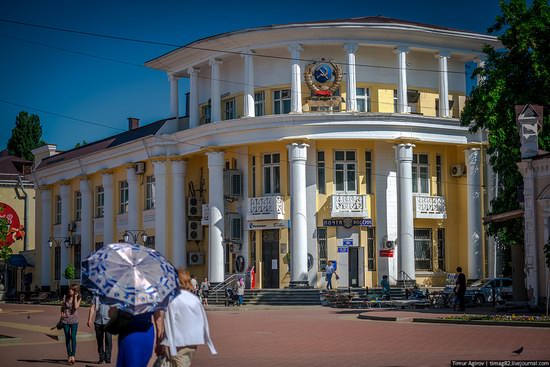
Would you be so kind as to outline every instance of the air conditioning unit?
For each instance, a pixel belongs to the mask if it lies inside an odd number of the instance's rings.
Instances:
[[[200,252],[189,252],[187,257],[188,259],[188,265],[191,266],[198,265],[202,265],[204,261],[204,258],[202,253]]]
[[[68,225],[68,231],[71,232],[72,232],[76,231],[77,227],[77,223],[75,222],[69,222]]]
[[[242,196],[242,183],[241,172],[238,170],[230,169],[224,171],[224,196],[226,197],[237,198]]]
[[[461,165],[452,165],[451,168],[451,176],[456,177],[460,177],[464,175],[465,174],[465,170],[463,166]]]
[[[75,245],[75,244],[77,245],[81,244],[81,235],[75,235],[71,236],[71,244]]]
[[[189,197],[188,200],[188,206],[187,208],[188,216],[199,217],[203,216],[202,215],[202,200],[199,198],[193,197]]]
[[[143,174],[145,171],[145,163],[143,162],[137,162],[139,163],[135,163],[134,167],[136,175],[137,174]]]
[[[198,241],[202,240],[203,236],[203,229],[200,221],[188,221],[188,225],[187,238],[189,240],[194,240]]]
[[[224,235],[225,239],[231,242],[242,242],[242,222],[240,214],[236,213],[230,213],[226,214],[224,224],[225,224]]]
[[[384,245],[384,248],[387,249],[394,249],[395,247],[395,241],[386,241]]]

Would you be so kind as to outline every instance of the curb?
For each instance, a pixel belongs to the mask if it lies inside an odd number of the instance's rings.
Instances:
[[[357,316],[358,319],[370,320],[375,321],[397,321],[398,318],[397,317],[385,316],[370,316],[362,313]]]
[[[21,341],[21,338],[17,337],[12,337],[4,335],[3,334],[4,338],[0,338],[0,344],[6,344],[17,343]]]
[[[500,321],[494,321],[472,320],[452,320],[440,319],[418,318],[413,318],[412,322],[423,323],[453,324],[460,325],[466,325],[489,326],[501,326],[524,327],[531,327],[550,328],[550,323],[544,322],[518,322],[512,321],[508,322]]]

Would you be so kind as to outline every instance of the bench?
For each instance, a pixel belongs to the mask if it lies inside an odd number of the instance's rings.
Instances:
[[[49,296],[49,292],[40,292],[37,294],[35,294],[31,296],[29,300],[30,302],[39,304],[47,300]]]

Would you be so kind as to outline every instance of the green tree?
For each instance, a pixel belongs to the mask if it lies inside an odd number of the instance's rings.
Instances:
[[[65,268],[64,275],[65,279],[70,280],[76,279],[75,278],[75,270],[74,266],[69,264],[66,269]]]
[[[12,135],[8,141],[7,146],[9,153],[16,156],[32,161],[34,157],[31,151],[36,148],[45,144],[41,139],[42,133],[42,129],[39,116],[33,114],[31,115],[24,111],[21,111],[16,118],[15,126],[12,130]]]
[[[516,123],[514,105],[535,104],[546,106],[550,105],[550,7],[546,0],[533,0],[531,5],[527,7],[525,0],[500,1],[501,14],[497,16],[494,25],[487,30],[491,34],[495,34],[502,44],[504,49],[495,49],[491,46],[486,45],[483,50],[486,56],[484,68],[476,68],[472,77],[481,77],[481,83],[472,90],[461,116],[462,126],[469,126],[473,133],[479,129],[487,129],[489,146],[486,152],[491,156],[490,162],[499,178],[498,197],[492,202],[492,214],[501,213],[519,208],[517,189],[524,182],[514,162],[520,161],[520,139]],[[490,224],[488,230],[490,234],[496,235],[501,244],[506,247],[524,244],[523,222],[520,218],[503,222]],[[550,120],[547,112],[545,114],[543,129],[539,136],[539,148],[544,149],[550,148]]]
[[[77,142],[74,147],[74,148],[78,148],[86,145],[89,143],[85,140],[82,140],[82,142]]]

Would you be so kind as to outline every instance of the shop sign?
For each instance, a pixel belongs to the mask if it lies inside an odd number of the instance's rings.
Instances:
[[[278,220],[280,221],[262,221],[248,222],[247,227],[246,225],[246,230],[260,230],[288,228],[288,221],[282,220]]]
[[[0,240],[0,246],[8,246],[15,242],[18,239],[22,239],[25,235],[24,227],[21,223],[16,211],[10,206],[4,203],[0,203],[0,218],[5,218],[8,225],[8,229],[6,234],[6,238],[4,241]]]
[[[353,239],[351,238],[347,238],[349,239],[343,239],[343,246],[353,246]]]
[[[350,228],[354,226],[361,226],[372,227],[372,218],[362,218],[364,219],[358,218],[337,218],[335,219],[323,219],[323,226],[342,226],[346,228]]]
[[[392,249],[383,249],[381,250],[380,251],[380,257],[393,257],[394,255],[394,250]]]
[[[338,246],[338,253],[346,253],[348,252],[348,248],[350,247],[347,246]]]

